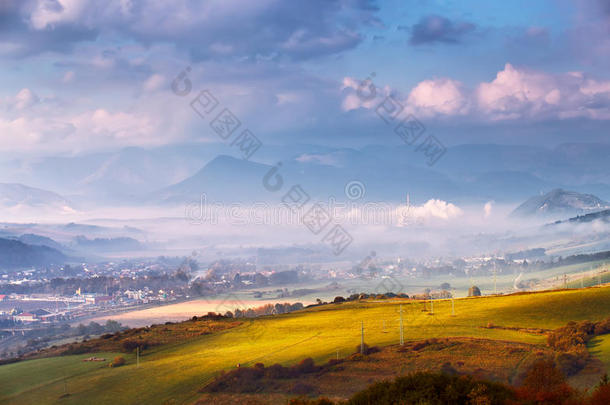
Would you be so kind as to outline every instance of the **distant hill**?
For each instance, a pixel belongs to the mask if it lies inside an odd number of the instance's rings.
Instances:
[[[63,197],[53,192],[16,183],[0,183],[0,206],[7,208],[24,206],[33,207],[52,207],[64,209],[70,209],[70,203]]]
[[[584,223],[591,222],[596,220],[600,220],[606,222],[610,222],[610,209],[605,210],[589,214],[581,215],[562,221],[557,221],[553,224],[570,223]]]
[[[211,201],[222,201],[241,202],[264,197],[268,194],[263,187],[262,180],[265,174],[271,167],[263,164],[255,163],[227,156],[221,155],[211,161],[195,174],[180,182],[165,188],[153,194],[153,200],[165,202],[183,202],[198,201],[202,194],[206,194]]]
[[[591,194],[582,194],[577,192],[560,189],[555,189],[546,194],[530,198],[514,210],[510,215],[516,217],[527,217],[540,216],[545,217],[586,214],[610,208],[610,204]]]
[[[0,238],[0,269],[11,270],[22,268],[51,265],[52,264],[62,264],[68,259],[65,255],[59,251],[48,246],[30,245],[17,240]]]
[[[84,251],[101,253],[106,252],[121,252],[142,250],[143,246],[135,239],[129,237],[101,238],[89,239],[84,236],[80,235],[75,238],[76,247]]]
[[[52,239],[47,237],[35,234],[27,233],[29,234],[24,234],[19,237],[18,240],[26,244],[33,245],[41,246],[45,246],[51,248],[61,251],[67,249],[59,243]]]

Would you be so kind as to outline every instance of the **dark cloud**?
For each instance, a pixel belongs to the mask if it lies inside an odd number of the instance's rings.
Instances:
[[[197,2],[188,0],[133,2],[128,3],[111,0],[104,2],[85,0],[77,7],[69,3],[63,5],[56,0],[0,0],[0,45],[9,46],[18,54],[33,54],[45,51],[67,51],[76,43],[95,39],[100,36],[117,34],[127,40],[135,40],[143,44],[169,43],[187,52],[196,60],[227,58],[278,58],[305,59],[334,54],[353,48],[362,41],[363,36],[360,32],[363,26],[380,23],[375,15],[377,8],[373,0],[304,0],[268,2],[243,2],[235,0]]]
[[[460,42],[466,34],[473,32],[476,28],[474,24],[463,22],[454,22],[444,17],[436,15],[431,15],[422,18],[411,30],[411,36],[409,42],[413,45],[417,45],[437,43],[444,43],[455,44]],[[399,27],[399,29],[404,29],[404,27]]]
[[[50,27],[44,30],[34,29],[30,23],[30,14],[35,8],[37,2],[30,0],[0,0],[0,46],[4,44],[6,56],[23,57],[48,51],[65,52],[70,51],[77,42],[95,40],[99,34],[98,30],[83,26],[63,24]],[[62,12],[62,5],[54,0],[44,2],[45,9],[52,12]]]

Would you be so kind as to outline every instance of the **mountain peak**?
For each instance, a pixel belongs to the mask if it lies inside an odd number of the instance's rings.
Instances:
[[[568,191],[560,188],[556,188],[545,194],[532,197],[515,209],[511,215],[524,217],[533,216],[548,216],[572,214],[584,214],[610,208],[610,204],[591,194],[584,194],[572,191]]]

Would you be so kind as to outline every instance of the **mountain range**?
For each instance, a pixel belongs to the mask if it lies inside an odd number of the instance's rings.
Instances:
[[[606,163],[610,145],[600,144],[563,144],[552,148],[506,145],[474,144],[452,146],[433,167],[428,166],[424,155],[405,145],[371,145],[359,149],[326,147],[313,145],[266,146],[248,161],[229,155],[234,152],[226,145],[189,144],[148,149],[126,148],[116,152],[66,157],[39,158],[33,161],[15,159],[0,161],[5,180],[27,184],[0,188],[0,198],[8,206],[27,203],[61,205],[69,200],[76,206],[93,206],[119,204],[148,204],[187,203],[200,198],[203,193],[213,201],[247,202],[262,201],[277,202],[290,187],[299,183],[312,198],[327,199],[332,196],[339,200],[345,199],[345,184],[354,181],[361,182],[365,189],[363,201],[402,201],[408,192],[416,204],[437,198],[459,203],[489,201],[517,204],[532,195],[559,188],[594,194],[610,200],[610,169]],[[262,179],[278,162],[282,162],[279,173],[285,182],[283,191],[270,192],[262,186]],[[44,190],[55,190],[66,197],[50,192]],[[19,188],[24,197],[14,194]],[[23,190],[38,190],[29,194]]]

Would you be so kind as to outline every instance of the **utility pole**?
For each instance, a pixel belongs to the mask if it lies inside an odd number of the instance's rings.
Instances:
[[[451,299],[452,311],[452,316],[455,316],[455,312],[454,299],[452,295]]]
[[[400,314],[400,344],[401,346],[404,345],[404,340],[403,321],[403,312],[402,305],[401,303],[399,312]]]
[[[364,330],[363,321],[361,321],[361,345],[360,351],[364,356]]]
[[[497,293],[497,288],[496,265],[495,261],[494,260],[493,270],[494,288],[494,295],[498,294]]]

